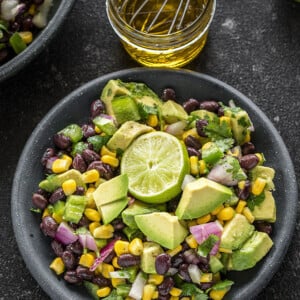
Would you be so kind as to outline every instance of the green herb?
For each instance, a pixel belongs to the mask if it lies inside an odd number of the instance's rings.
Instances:
[[[204,300],[208,299],[208,296],[200,289],[194,284],[190,283],[185,283],[181,285],[182,292],[181,296],[191,296],[195,297],[192,299],[200,300]]]
[[[29,210],[35,213],[40,213],[43,211],[41,209],[37,208],[32,208]]]
[[[247,201],[247,206],[248,206],[250,210],[254,210],[254,207],[258,205],[264,201],[265,197],[265,193],[264,192],[262,193],[261,194],[256,196],[256,195],[251,194]]]
[[[211,234],[205,241],[198,246],[197,252],[200,256],[205,257],[208,255],[214,246],[219,240],[219,237],[213,234]]]
[[[234,283],[233,281],[229,280],[225,279],[227,280],[221,281],[215,284],[212,288],[214,290],[222,290],[230,288]]]
[[[218,121],[210,121],[207,126],[204,127],[204,131],[207,136],[209,137],[214,141],[226,138],[232,138],[232,132],[230,126],[226,123],[228,122],[223,122],[219,123],[219,119],[216,120]]]
[[[101,299],[103,300],[123,300],[123,297],[118,295],[117,294],[117,290],[114,290],[109,294],[110,295],[104,298]]]
[[[226,139],[222,139],[215,141],[216,145],[220,148],[222,152],[225,152],[233,147],[234,141],[234,139],[230,138],[224,138]]]
[[[142,119],[145,120],[147,119],[150,114],[155,115],[159,114],[158,113],[158,109],[156,105],[154,106],[149,106],[142,103],[138,103],[138,107],[139,113]]]

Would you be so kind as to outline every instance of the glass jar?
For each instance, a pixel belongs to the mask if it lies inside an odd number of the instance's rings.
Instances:
[[[106,7],[108,18],[114,30],[119,37],[125,49],[133,59],[143,65],[151,67],[179,67],[185,65],[197,56],[201,51],[205,45],[209,28],[214,15],[217,0],[136,0],[106,0]]]

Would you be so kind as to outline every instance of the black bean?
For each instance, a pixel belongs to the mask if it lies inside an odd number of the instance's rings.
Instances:
[[[249,154],[242,156],[239,161],[242,168],[246,169],[244,170],[249,170],[253,168],[258,164],[259,160],[259,158],[254,154]]]
[[[162,253],[157,256],[155,260],[155,268],[157,273],[161,275],[162,275],[166,274],[169,269],[171,265],[171,256],[166,253]]]
[[[114,177],[113,171],[111,166],[102,162],[103,161],[97,160],[99,161],[94,161],[89,164],[87,170],[95,169],[99,172],[100,176],[101,177],[107,180],[108,180]]]
[[[42,195],[37,193],[34,193],[32,197],[32,202],[35,207],[43,210],[47,207],[48,203],[47,199]]]
[[[172,267],[178,268],[184,261],[183,256],[183,254],[181,253],[178,254],[172,257],[171,262]]]
[[[171,299],[171,295],[170,294],[164,295],[159,294],[159,298],[157,299],[162,300],[167,300]]]
[[[25,18],[24,19],[22,23],[22,30],[26,31],[30,31],[33,27],[32,18],[32,16],[28,16]]]
[[[1,49],[0,52],[0,64],[4,62],[8,59],[9,53],[9,51],[5,48],[3,49]]]
[[[184,261],[188,264],[199,264],[201,261],[199,255],[192,249],[188,249],[190,250],[186,250],[183,254],[183,257]]]
[[[201,271],[205,272],[209,272],[209,256],[207,257],[199,256],[200,260],[200,263],[198,263],[198,267],[199,267]]]
[[[88,149],[84,149],[82,152],[82,157],[83,157],[85,161],[88,165],[94,161],[99,161],[100,159],[100,158],[99,154],[92,150]]]
[[[224,116],[224,108],[220,106],[217,112],[218,117],[220,117]]]
[[[89,270],[89,268],[78,265],[76,269],[76,276],[83,280],[91,281],[93,278],[93,272]]]
[[[255,153],[255,145],[253,143],[249,142],[245,143],[241,146],[243,156],[244,155],[251,154]]]
[[[185,281],[187,282],[191,282],[192,281],[189,274],[188,269],[189,264],[184,263],[179,266],[179,270],[178,273],[181,278]]]
[[[140,264],[140,256],[136,256],[131,254],[123,254],[118,257],[117,262],[120,267],[124,267],[135,266]]]
[[[64,275],[64,280],[69,283],[72,284],[77,284],[82,282],[82,278],[81,280],[77,275],[75,270],[71,270],[67,271]]]
[[[52,250],[54,251],[55,255],[61,257],[64,251],[64,247],[61,243],[56,240],[52,240],[51,245]]]
[[[40,188],[37,188],[39,189],[35,192],[43,196],[47,199],[49,199],[49,198],[51,194],[51,193],[48,192]]]
[[[196,149],[191,147],[187,147],[187,151],[189,156],[191,157],[192,156],[196,156],[200,159],[201,159],[201,155],[200,151],[196,150]]]
[[[90,224],[90,220],[84,215],[83,215],[78,223],[79,228],[80,227],[84,226],[88,226]]]
[[[163,91],[161,98],[164,101],[171,100],[175,100],[176,98],[176,94],[174,90],[175,89],[169,88],[165,88]]]
[[[174,281],[172,277],[165,277],[163,281],[160,285],[157,286],[159,294],[160,295],[164,296],[168,295],[170,291],[174,286]]]
[[[81,172],[82,173],[84,173],[87,169],[87,164],[84,159],[82,155],[78,153],[77,153],[73,159],[72,164],[73,168]]]
[[[189,99],[183,103],[183,107],[184,109],[187,113],[191,113],[191,112],[199,109],[200,105],[199,101],[195,99],[191,98],[192,99]]]
[[[42,157],[41,162],[43,166],[46,166],[48,159],[55,156],[55,150],[52,148],[47,148],[43,154]]]
[[[80,186],[78,186],[77,188],[76,186],[76,191],[73,193],[76,195],[84,195],[85,194],[85,190],[84,187]]]
[[[201,148],[201,144],[199,140],[193,136],[192,135],[188,135],[185,140],[185,142],[184,140],[186,146],[191,147],[198,150],[199,149]]]
[[[218,102],[211,100],[206,100],[208,101],[204,101],[200,103],[200,109],[203,109],[208,111],[217,113],[220,106]]]
[[[79,241],[75,241],[75,242],[66,246],[66,250],[70,251],[76,255],[81,255],[83,251],[83,247]]]
[[[115,251],[111,251],[108,255],[104,260],[103,262],[106,263],[111,263],[113,258],[117,255],[116,254]]]
[[[84,138],[87,139],[87,138],[95,135],[95,131],[93,126],[89,124],[85,124],[81,127],[83,134]]]
[[[208,125],[208,121],[204,119],[201,119],[196,121],[196,129],[199,136],[203,137],[207,137],[206,132],[205,134],[204,128]]]
[[[98,275],[93,277],[92,281],[93,283],[98,285],[100,287],[111,286],[111,280],[110,280],[106,278],[100,274]]]
[[[72,144],[70,138],[65,135],[62,133],[58,133],[53,136],[53,141],[54,143],[58,148],[63,150],[69,148],[71,145]]]
[[[118,218],[114,220],[111,223],[111,224],[114,228],[114,231],[119,231],[124,229],[125,227],[125,225],[122,219],[120,218]]]
[[[239,199],[246,200],[249,196],[250,195],[251,183],[249,180],[245,180],[245,184],[243,188],[242,189],[238,189],[238,190],[237,194]]]
[[[56,233],[58,226],[57,222],[50,216],[44,216],[40,225],[40,228],[45,235],[53,238],[55,237],[55,233]]]
[[[34,4],[39,5],[43,3],[45,1],[43,0],[33,0]]]
[[[273,231],[271,223],[264,221],[256,221],[255,220],[254,225],[256,229],[256,230],[267,233],[269,235],[273,234],[272,233],[272,229]]]
[[[99,115],[105,112],[105,106],[103,102],[99,99],[96,100],[91,103],[90,110],[91,118],[94,118]]]
[[[212,287],[214,283],[215,282],[209,282],[205,283],[200,283],[200,289],[205,291],[206,290]]]
[[[62,188],[59,188],[55,190],[50,197],[49,200],[50,203],[53,204],[60,200],[64,200],[66,197]]]
[[[75,268],[76,264],[77,263],[76,258],[73,253],[69,250],[65,250],[62,254],[61,257],[65,266],[67,270],[71,270]]]

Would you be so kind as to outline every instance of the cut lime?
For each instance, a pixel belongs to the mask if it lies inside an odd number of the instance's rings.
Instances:
[[[121,174],[127,174],[129,181],[129,192],[136,198],[142,201],[150,203],[162,203],[170,200],[180,193],[183,179],[185,175],[189,173],[189,163],[187,151],[184,145],[175,137],[165,132],[158,131],[145,134],[137,138],[124,152],[121,162]]]

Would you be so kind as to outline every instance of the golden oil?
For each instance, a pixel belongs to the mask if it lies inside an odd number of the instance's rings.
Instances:
[[[133,59],[146,66],[157,67],[179,67],[185,65],[197,56],[205,45],[209,27],[215,11],[216,0],[111,0],[107,0],[107,14],[113,28],[120,38],[123,44],[125,49]]]

